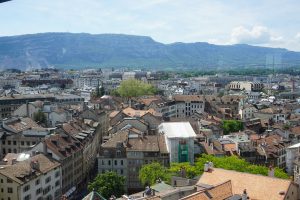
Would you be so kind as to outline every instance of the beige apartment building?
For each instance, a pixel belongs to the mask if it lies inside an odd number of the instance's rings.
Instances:
[[[38,154],[25,160],[19,158],[10,165],[2,165],[0,168],[0,200],[56,200],[60,199],[61,193],[61,168],[60,163],[49,158],[42,154]],[[20,159],[21,161],[17,161]]]
[[[231,90],[237,90],[254,91],[260,91],[262,90],[264,86],[263,83],[256,82],[242,81],[232,81],[231,83],[230,81],[229,88]]]

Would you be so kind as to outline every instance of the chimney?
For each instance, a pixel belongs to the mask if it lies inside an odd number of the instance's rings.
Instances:
[[[47,151],[47,145],[45,141],[42,142],[43,148],[43,152],[46,156],[48,154]]]
[[[208,164],[209,164],[209,170],[212,171],[214,166],[213,164],[214,163],[210,161]]]
[[[12,158],[12,165],[16,164],[17,162],[18,161],[14,158],[13,160]]]
[[[204,172],[208,172],[209,170],[209,162],[207,161],[204,165]]]
[[[181,167],[180,172],[181,177],[184,178],[186,177],[186,172],[185,168]]]
[[[27,117],[31,117],[29,115],[29,104],[27,100],[26,103],[26,113]]]
[[[39,162],[37,160],[35,161],[32,160],[30,164],[30,165],[33,170],[37,170],[37,172],[40,168]]]
[[[242,196],[242,200],[248,200],[249,199],[247,193],[246,189],[244,189]]]
[[[268,175],[270,177],[274,177],[275,171],[274,167],[271,165],[269,166]]]

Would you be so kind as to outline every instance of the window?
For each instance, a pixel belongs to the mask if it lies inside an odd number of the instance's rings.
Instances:
[[[2,183],[3,183],[3,179],[0,180],[1,182]]]
[[[36,195],[38,195],[42,192],[42,188],[38,188],[36,191]]]
[[[117,156],[120,156],[121,155],[121,151],[119,150],[117,150],[116,153]]]
[[[116,161],[115,159],[114,164],[117,165],[117,160]]]
[[[37,181],[36,179],[35,185],[39,185],[40,183],[40,179],[38,179]]]
[[[5,145],[5,140],[2,140],[2,144]]]
[[[9,187],[7,189],[7,193],[13,193],[13,188]]]
[[[58,190],[55,191],[55,197],[59,196],[60,192],[59,188]]]
[[[12,183],[13,181],[11,179],[7,178],[7,183]]]
[[[43,192],[44,195],[48,193],[51,189],[50,185],[44,189]]]
[[[46,178],[45,183],[49,183],[51,181],[51,177],[47,177],[49,178]]]
[[[13,141],[13,145],[16,145],[16,141]]]
[[[109,159],[108,164],[109,165],[111,165],[111,161]]]
[[[24,200],[30,200],[31,199],[31,195],[29,194],[30,195],[26,195],[24,198]]]
[[[28,140],[26,143],[27,146],[30,146],[30,142]]]
[[[60,172],[58,170],[55,174],[55,176],[56,178],[60,176]]]
[[[59,180],[55,182],[55,185],[56,187],[60,185],[60,181]]]
[[[123,165],[123,160],[121,160],[121,165]]]
[[[8,141],[8,145],[11,145],[11,141]]]
[[[21,145],[24,145],[24,141],[21,141]]]
[[[26,185],[23,189],[24,192],[28,191],[30,189],[30,185]]]
[[[46,200],[52,200],[53,199],[51,195],[50,195],[46,197]]]

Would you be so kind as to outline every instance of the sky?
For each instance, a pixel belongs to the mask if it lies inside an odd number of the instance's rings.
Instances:
[[[208,42],[214,44],[228,45],[240,43],[261,46],[286,48],[290,50],[300,51],[300,0],[287,0],[283,1],[277,0],[14,0],[12,1],[0,4],[0,36],[5,36],[49,32],[68,32],[79,33],[84,32],[93,34],[110,33],[116,33],[149,36],[155,40],[162,43],[185,42]]]

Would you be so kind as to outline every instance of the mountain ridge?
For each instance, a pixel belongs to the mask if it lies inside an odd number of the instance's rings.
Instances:
[[[181,42],[177,42],[166,44],[156,41],[148,36],[141,36],[121,34],[100,34],[78,33],[56,32],[50,32],[46,33],[30,34],[14,36],[6,36],[0,37],[0,69],[13,68],[22,69],[48,67],[68,68],[97,67],[133,67],[177,69],[240,68],[238,67],[265,67],[269,65],[282,66],[300,66],[300,52],[296,52],[281,48],[259,47],[245,44],[225,45],[217,45],[204,42],[185,43]]]

